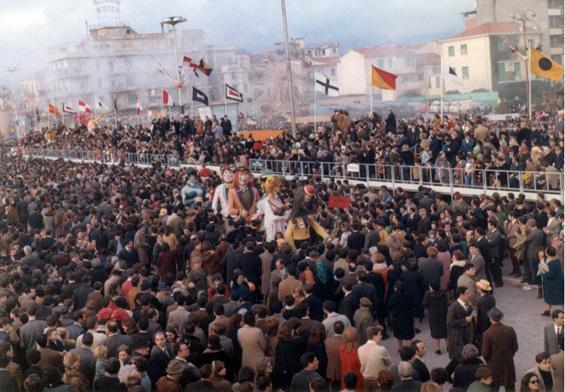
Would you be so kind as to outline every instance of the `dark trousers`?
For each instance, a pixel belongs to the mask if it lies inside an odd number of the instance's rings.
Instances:
[[[493,263],[491,263],[491,272],[493,280],[496,285],[501,285],[503,284],[502,277],[502,260],[499,258],[494,258]]]

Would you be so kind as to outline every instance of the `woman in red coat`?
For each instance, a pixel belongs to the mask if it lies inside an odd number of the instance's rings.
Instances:
[[[360,371],[361,366],[358,354],[358,334],[356,329],[352,327],[345,329],[343,336],[345,342],[339,348],[339,354],[341,365],[341,370],[342,374],[341,379],[341,389],[345,389],[344,376],[347,372],[353,372],[357,377],[356,391],[363,391],[364,387],[364,382],[363,377]]]

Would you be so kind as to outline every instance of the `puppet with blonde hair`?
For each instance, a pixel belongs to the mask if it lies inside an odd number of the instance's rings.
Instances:
[[[285,213],[285,207],[278,194],[284,181],[283,177],[276,175],[268,175],[263,183],[263,187],[265,194],[261,200],[257,204],[257,215],[253,218],[263,216],[263,229],[266,234],[266,240],[271,241],[275,240],[277,232],[284,233],[289,213],[287,210]]]
[[[316,221],[312,209],[312,201],[316,191],[314,186],[310,185],[298,187],[295,193],[293,203],[293,207],[290,215],[290,219],[286,228],[285,239],[293,248],[298,248],[302,242],[311,241],[311,230],[325,241],[329,236],[325,229]]]

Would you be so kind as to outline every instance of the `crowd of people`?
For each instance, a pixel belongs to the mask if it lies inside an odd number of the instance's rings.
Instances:
[[[493,391],[498,389],[528,391],[563,391],[563,203],[558,199],[547,200],[541,193],[534,202],[519,194],[448,198],[422,186],[415,194],[397,188],[352,186],[345,181],[327,181],[314,173],[307,179],[286,180],[268,173],[255,180],[243,165],[248,158],[376,161],[430,164],[445,159],[450,167],[457,167],[461,159],[480,165],[514,164],[562,170],[563,136],[551,123],[506,122],[494,124],[478,119],[397,122],[391,112],[382,123],[376,115],[354,122],[342,111],[336,113],[335,122],[312,132],[302,131],[298,140],[287,135],[262,143],[242,139],[226,130],[228,121],[157,120],[151,128],[61,129],[29,135],[18,143],[27,147],[76,148],[134,152],[175,153],[188,160],[239,165],[222,168],[222,176],[211,170],[177,170],[157,164],[147,167],[46,161],[1,155],[0,198],[0,391],[275,391]],[[546,305],[547,326],[539,332],[545,339],[526,374],[516,374],[514,357],[520,346],[516,334],[497,304],[495,291],[503,285],[503,264],[512,265],[511,274],[522,278],[526,291],[537,285]],[[446,366],[427,369],[426,356],[448,352]],[[434,354],[429,353],[421,334],[428,323]],[[329,207],[335,196],[348,199],[347,206]],[[394,350],[383,347],[383,339],[396,339]]]
[[[302,161],[334,163],[327,171],[345,173],[342,164],[355,163],[374,165],[368,177],[391,178],[390,167],[406,167],[397,171],[395,177],[417,181],[445,183],[451,182],[457,185],[474,186],[484,183],[493,188],[521,188],[556,190],[560,189],[559,174],[563,171],[564,149],[563,119],[556,113],[542,117],[539,121],[520,118],[497,121],[490,121],[477,115],[462,115],[441,120],[438,115],[430,119],[418,118],[398,121],[391,110],[384,121],[376,114],[354,121],[345,110],[337,110],[330,123],[322,124],[314,130],[311,125],[300,127],[295,138],[288,131],[280,137],[262,142],[254,141],[251,135],[244,139],[234,130],[228,116],[199,119],[187,116],[171,120],[166,118],[153,120],[150,126],[102,126],[88,131],[83,127],[63,127],[30,134],[18,143],[26,147],[45,147],[63,149],[90,150],[117,160],[126,153],[149,154],[165,154],[177,160],[192,163],[230,164],[244,156],[248,159]],[[450,177],[448,168],[453,169]],[[367,177],[363,171],[361,178]]]

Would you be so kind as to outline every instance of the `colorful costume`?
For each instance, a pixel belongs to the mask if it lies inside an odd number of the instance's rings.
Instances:
[[[294,248],[299,247],[301,242],[309,241],[311,237],[310,230],[311,229],[324,240],[328,239],[328,234],[325,230],[314,218],[311,203],[316,189],[311,185],[307,185],[298,189],[295,193],[292,210],[285,235],[285,240]]]
[[[258,215],[263,215],[263,229],[266,234],[266,241],[274,241],[278,232],[284,233],[286,225],[286,221],[289,213],[284,211],[284,206],[278,195],[281,186],[284,180],[281,176],[275,175],[269,175],[263,183],[263,187],[266,193],[265,195],[257,204]]]
[[[229,214],[235,219],[242,217],[249,221],[256,211],[256,206],[259,199],[259,194],[254,185],[253,179],[247,167],[243,166],[236,169],[235,175],[232,187],[229,191],[228,196],[228,202]]]
[[[224,217],[228,217],[229,215],[228,199],[229,191],[232,185],[234,178],[234,174],[232,168],[228,166],[222,168],[222,173],[223,183],[217,186],[215,189],[212,202],[212,209],[215,213],[220,212]]]

